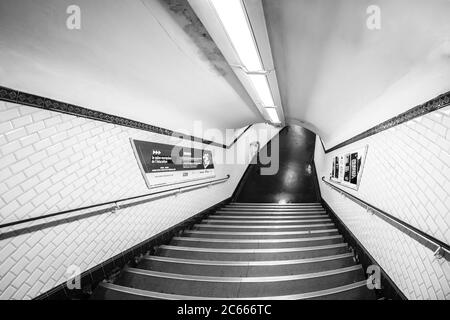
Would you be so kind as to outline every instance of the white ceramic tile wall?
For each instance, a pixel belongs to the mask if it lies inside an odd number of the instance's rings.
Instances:
[[[174,141],[170,137],[30,107],[0,102],[0,224],[79,207],[148,193],[131,148],[130,138],[166,143]],[[153,201],[146,204],[72,222],[6,239],[0,241],[0,299],[29,299],[47,291],[66,280],[67,266],[77,265],[84,271],[230,196],[246,168],[245,164],[235,165],[216,165],[217,179],[231,173],[231,179],[225,183]],[[244,150],[250,139],[259,139],[263,146],[278,130],[260,123],[252,127],[232,149],[226,151],[219,148],[210,148],[219,155],[224,152],[231,153],[237,148]],[[261,129],[268,133],[257,137],[256,132]],[[4,233],[15,229],[5,228],[0,232]],[[195,147],[203,147],[196,143]]]
[[[330,176],[332,158],[338,154],[353,150],[365,145],[369,145],[367,157],[359,190],[357,191],[340,186],[347,191],[446,243],[450,243],[450,106],[440,110],[372,136],[325,155],[320,140],[316,141],[315,161],[319,178]],[[435,259],[432,252],[377,217],[367,213],[364,209],[343,197],[320,181],[322,196],[395,282],[409,299],[450,299],[450,267],[448,261]]]

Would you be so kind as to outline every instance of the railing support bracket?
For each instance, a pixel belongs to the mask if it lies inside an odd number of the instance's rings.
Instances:
[[[442,247],[438,247],[434,253],[435,258],[440,259],[444,258],[445,252],[445,251]]]

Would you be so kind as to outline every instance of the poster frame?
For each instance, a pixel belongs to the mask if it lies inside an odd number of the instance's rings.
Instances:
[[[159,185],[151,184],[144,169],[134,142],[135,139],[134,139],[130,137],[129,140],[132,147],[133,152],[138,165],[138,167],[144,179],[146,185],[148,189],[152,190],[172,186],[183,185],[190,182],[201,181],[210,179],[214,179],[216,176],[215,172],[213,176],[206,177],[202,178],[198,178],[188,179],[183,181],[171,183],[161,184]],[[158,142],[153,142],[156,143],[160,143]],[[201,150],[205,150],[207,149],[203,149]],[[215,166],[214,169],[215,170]]]
[[[348,151],[332,155],[332,162],[334,166],[337,158],[339,163],[339,167],[338,169],[339,173],[338,178],[335,178],[333,174],[333,169],[330,175],[330,181],[356,191],[358,191],[360,186],[364,170],[366,160],[368,153],[368,145],[364,145],[364,146],[357,148],[348,149]],[[360,153],[362,149],[360,170],[358,171],[357,178],[357,183],[353,184],[350,182],[351,176],[349,172],[349,182],[344,181],[345,174],[345,159],[347,155],[350,155],[350,162],[351,160],[351,154],[356,153]],[[350,171],[351,169],[351,163],[350,165]],[[341,161],[342,158],[344,161]],[[341,173],[344,173],[342,176]]]

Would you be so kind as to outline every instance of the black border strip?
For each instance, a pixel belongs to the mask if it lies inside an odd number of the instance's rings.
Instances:
[[[358,141],[386,130],[419,117],[440,109],[450,105],[450,91],[447,92],[439,96],[411,109],[377,125],[343,142],[338,144],[326,151],[324,147],[325,153],[331,152],[343,147],[354,143]]]
[[[382,210],[351,194],[329,182],[325,180],[325,177],[322,177],[322,181],[336,191],[344,194],[348,198],[361,206],[365,207],[370,208],[371,212],[381,219],[418,242],[429,249],[434,252],[440,248],[443,248],[450,252],[450,246],[445,243],[422,231]],[[443,258],[450,262],[450,255],[443,250]]]
[[[114,276],[127,265],[132,266],[136,266],[144,254],[154,254],[158,246],[169,243],[173,236],[180,232],[191,227],[203,219],[208,215],[224,205],[230,202],[231,198],[228,198],[220,202],[167,229],[136,245],[131,248],[124,251],[94,267],[86,271],[81,274],[81,290],[69,290],[65,282],[44,293],[34,298],[34,300],[56,300],[79,299],[88,299],[91,294],[98,284],[103,280]]]
[[[243,130],[244,131],[240,133],[226,148],[229,149],[246,133],[252,126],[253,125],[249,125]]]
[[[10,102],[38,108],[85,118],[99,121],[146,131],[163,135],[171,136],[186,140],[202,143],[208,145],[219,147],[225,149],[229,149],[251,126],[250,124],[229,146],[212,141],[188,135],[178,132],[144,123],[125,118],[78,106],[48,98],[43,97],[0,86],[0,101]]]
[[[392,300],[407,300],[406,296],[403,293],[397,286],[394,281],[390,278],[384,269],[380,266],[369,252],[354,235],[333,210],[324,199],[321,199],[322,204],[329,214],[338,229],[340,234],[344,236],[344,240],[354,251],[356,261],[361,264],[365,271],[371,265],[377,265],[380,269],[382,277],[381,278],[381,290],[375,290],[376,297]]]

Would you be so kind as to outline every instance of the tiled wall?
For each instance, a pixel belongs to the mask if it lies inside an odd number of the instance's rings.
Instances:
[[[73,116],[0,101],[0,224],[60,211],[148,193],[147,189],[131,148],[129,138],[166,143],[174,142],[170,137]],[[232,175],[228,182],[162,199],[118,211],[49,227],[41,230],[4,238],[6,233],[22,227],[0,229],[0,299],[30,299],[67,280],[66,270],[70,265],[77,265],[84,271],[230,196],[234,190],[245,169],[246,164],[236,165],[216,165],[216,178]],[[232,153],[236,147],[245,151],[249,136],[254,136],[257,129],[265,129],[268,134],[259,137],[262,146],[279,130],[261,124],[253,126],[230,150],[211,147],[218,155],[224,152]],[[196,143],[194,147],[205,147]]]
[[[346,191],[387,212],[421,230],[446,243],[450,243],[450,107],[445,108],[379,133],[328,154],[324,153],[319,138],[316,142],[315,162],[320,180],[322,176],[330,177],[332,158],[337,155],[367,145],[369,146],[361,183],[358,191],[340,186]],[[409,299],[450,299],[450,265],[445,259],[437,260],[431,251],[377,217],[367,212],[320,181],[320,185],[322,196]]]

